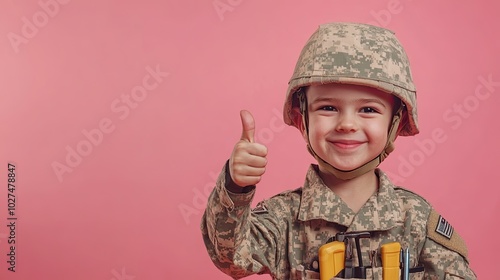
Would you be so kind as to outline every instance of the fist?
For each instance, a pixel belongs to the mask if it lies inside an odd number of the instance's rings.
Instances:
[[[243,187],[256,184],[260,181],[262,176],[265,172],[265,168],[267,163],[266,154],[267,156],[267,147],[261,144],[254,142],[255,126],[254,118],[250,112],[243,110],[240,113],[242,125],[242,135],[240,140],[235,145],[229,161],[229,169],[232,180],[237,185]]]

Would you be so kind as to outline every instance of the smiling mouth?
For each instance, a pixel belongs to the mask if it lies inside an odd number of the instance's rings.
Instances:
[[[358,147],[363,144],[363,142],[357,141],[332,141],[330,143],[339,148],[344,149],[353,149]]]

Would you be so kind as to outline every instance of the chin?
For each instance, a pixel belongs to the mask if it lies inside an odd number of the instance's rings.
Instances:
[[[361,166],[370,160],[366,160],[368,161],[359,161],[341,162],[327,161],[330,165],[339,170],[344,171],[350,171],[355,169]]]
[[[348,164],[340,164],[330,163],[330,165],[339,170],[344,171],[350,171],[359,167],[361,164],[360,165]]]

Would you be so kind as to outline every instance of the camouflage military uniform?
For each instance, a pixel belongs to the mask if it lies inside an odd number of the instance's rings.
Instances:
[[[260,203],[252,211],[250,206],[255,192],[254,188],[247,193],[236,194],[228,191],[225,186],[230,179],[226,175],[226,169],[222,172],[208,202],[201,226],[204,240],[210,256],[217,267],[225,273],[236,279],[252,274],[269,274],[275,279],[319,279],[319,274],[314,271],[313,261],[317,260],[319,247],[338,232],[368,231],[372,234],[370,239],[361,239],[363,264],[374,266],[367,269],[367,279],[382,279],[382,270],[379,249],[382,244],[395,241],[410,249],[411,267],[424,266],[425,272],[410,273],[410,279],[476,279],[475,275],[469,267],[465,245],[456,232],[452,232],[449,239],[436,232],[436,226],[440,217],[425,200],[411,191],[394,186],[381,170],[376,170],[379,180],[379,189],[357,213],[352,212],[343,201],[324,185],[317,173],[317,166],[312,165],[309,170],[303,187],[292,191],[286,191]],[[358,258],[354,250],[355,266]],[[375,257],[371,258],[372,251]]]
[[[257,273],[272,275],[273,279],[320,279],[315,264],[318,257],[318,248],[337,233],[367,231],[372,235],[369,239],[361,239],[363,265],[372,265],[367,271],[367,279],[382,279],[382,269],[379,249],[381,245],[396,241],[409,248],[411,257],[410,267],[424,266],[425,271],[411,273],[410,279],[476,279],[475,273],[469,268],[466,245],[454,230],[424,199],[410,191],[394,186],[383,172],[376,168],[393,150],[396,136],[411,136],[419,133],[417,117],[416,90],[412,79],[408,57],[393,32],[383,28],[364,24],[350,23],[332,23],[321,25],[311,36],[302,50],[289,83],[283,111],[284,122],[303,129],[308,139],[308,125],[307,98],[303,89],[309,86],[331,83],[340,83],[371,87],[392,95],[401,102],[395,110],[389,129],[386,146],[379,156],[353,170],[339,170],[319,157],[308,142],[308,149],[323,169],[342,180],[348,180],[373,171],[379,178],[378,190],[356,214],[323,183],[318,174],[318,166],[312,165],[302,188],[282,193],[258,204],[255,210],[250,209],[255,190],[255,185],[230,191],[233,184],[226,164],[209,199],[202,223],[202,233],[210,256],[217,267],[235,279]],[[359,257],[354,249],[354,267]]]

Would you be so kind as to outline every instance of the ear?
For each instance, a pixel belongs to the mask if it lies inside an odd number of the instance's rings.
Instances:
[[[307,144],[308,140],[308,136],[307,136],[303,121],[302,116],[302,115],[299,108],[297,107],[293,107],[292,112],[293,118],[293,122],[295,125],[299,130],[303,138],[306,142]]]

